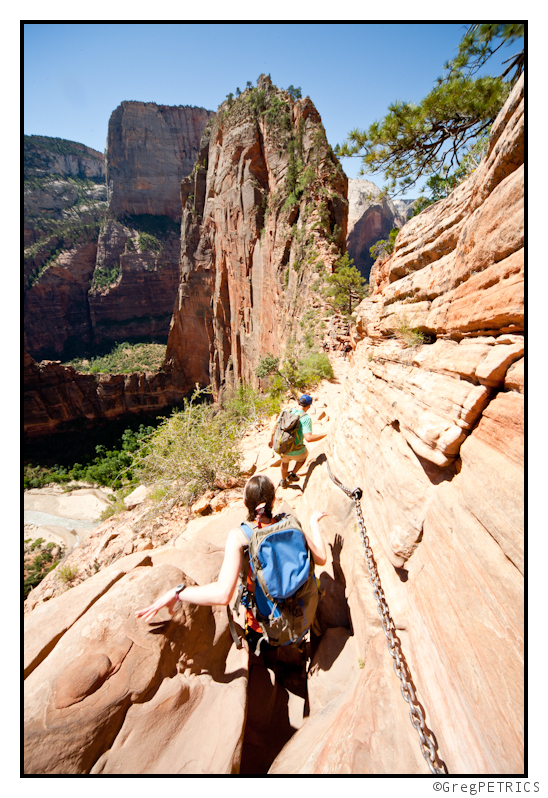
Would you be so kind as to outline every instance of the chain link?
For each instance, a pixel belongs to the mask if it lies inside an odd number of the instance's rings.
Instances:
[[[424,710],[418,701],[412,681],[411,674],[401,647],[400,641],[384,595],[374,557],[366,530],[362,512],[360,500],[363,494],[362,488],[357,488],[353,491],[342,484],[332,473],[327,460],[327,468],[330,478],[354,503],[369,573],[369,577],[377,604],[378,611],[381,617],[381,623],[386,636],[389,651],[394,660],[393,664],[395,672],[401,682],[401,691],[404,699],[410,706],[410,719],[419,736],[421,752],[427,762],[432,773],[438,775],[448,775],[447,767],[437,752],[438,745],[434,734],[426,725]]]

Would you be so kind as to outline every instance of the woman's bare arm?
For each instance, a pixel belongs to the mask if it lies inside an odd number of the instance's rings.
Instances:
[[[318,523],[320,519],[328,515],[328,513],[324,511],[315,511],[310,518],[310,533],[305,533],[308,544],[314,556],[315,563],[318,565],[325,565],[327,558],[327,554],[325,544]]]
[[[243,548],[247,541],[241,529],[232,529],[228,534],[223,562],[217,581],[205,585],[188,586],[181,594],[181,600],[192,604],[210,606],[228,604],[234,592],[240,572]],[[174,587],[168,591],[150,606],[135,612],[135,617],[150,621],[158,611],[166,606],[172,614],[178,600]]]

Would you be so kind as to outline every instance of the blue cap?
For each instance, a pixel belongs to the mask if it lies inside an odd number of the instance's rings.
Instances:
[[[312,404],[313,400],[311,396],[307,394],[303,394],[299,399],[299,403],[302,405],[308,406]]]

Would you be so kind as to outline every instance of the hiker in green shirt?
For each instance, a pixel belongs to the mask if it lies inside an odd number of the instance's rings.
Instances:
[[[283,488],[288,487],[289,483],[298,481],[299,477],[297,473],[305,463],[308,453],[305,442],[313,442],[323,439],[327,433],[319,434],[313,434],[312,429],[312,420],[307,413],[307,409],[312,405],[313,400],[311,396],[307,394],[303,394],[298,401],[299,407],[290,409],[292,413],[300,417],[298,428],[295,438],[294,446],[290,451],[285,454],[280,455],[281,459],[281,479],[279,486]],[[268,445],[272,447],[273,443],[274,433],[277,424],[277,420],[271,431],[271,438]],[[293,470],[289,473],[289,462],[296,461]]]

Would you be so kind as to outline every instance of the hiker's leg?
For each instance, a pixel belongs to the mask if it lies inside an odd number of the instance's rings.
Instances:
[[[281,477],[283,481],[287,478],[289,467],[289,460],[285,460],[285,462],[282,458],[281,467]]]
[[[296,460],[295,463],[293,470],[293,473],[297,474],[306,461],[308,453],[308,451],[301,460]]]

